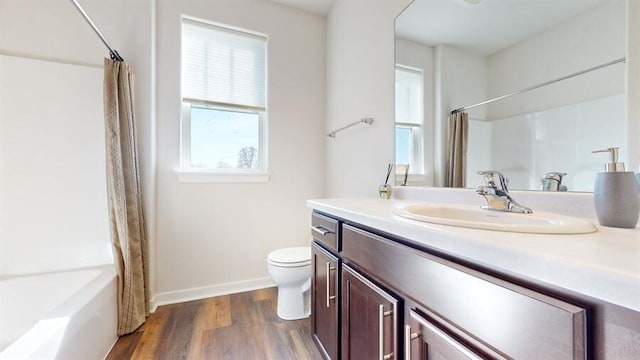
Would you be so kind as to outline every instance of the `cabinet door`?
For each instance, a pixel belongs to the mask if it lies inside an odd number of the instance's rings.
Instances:
[[[312,327],[314,340],[319,346],[326,358],[334,360],[338,360],[338,342],[339,338],[338,327],[338,259],[314,242],[312,246],[312,263],[313,267],[312,282]]]
[[[404,347],[405,360],[473,360],[496,359],[502,359],[501,355],[495,354],[489,355],[473,349],[463,343],[442,327],[438,325],[433,321],[411,309],[405,309]]]
[[[356,360],[361,359],[370,360],[397,359],[398,301],[390,294],[386,292],[365,278],[347,265],[343,265],[342,270],[342,359]]]

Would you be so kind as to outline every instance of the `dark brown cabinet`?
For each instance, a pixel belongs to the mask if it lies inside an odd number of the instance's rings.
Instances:
[[[398,241],[337,220],[334,228],[329,218],[313,216],[317,228],[311,230],[314,235],[313,253],[312,322],[314,338],[328,360],[386,359],[574,359],[587,359],[587,312],[585,308],[478,271],[420,249],[410,247]]]
[[[426,252],[403,245],[390,239],[350,225],[344,225],[342,229],[343,263],[357,265],[359,270],[395,292],[404,299],[411,299],[417,304],[414,309],[422,309],[435,320],[434,324],[439,326],[461,343],[488,354],[486,358],[545,359],[584,359],[586,355],[586,309],[581,307],[469,268]]]
[[[398,332],[398,300],[393,296],[368,280],[348,265],[344,265],[342,269],[342,359],[398,359],[398,351],[397,336]]]
[[[316,243],[312,244],[312,293],[311,297],[312,305],[312,331],[314,340],[326,357],[333,360],[338,359],[339,344],[338,311],[339,306],[338,302],[339,266],[339,262],[338,258],[327,251]]]

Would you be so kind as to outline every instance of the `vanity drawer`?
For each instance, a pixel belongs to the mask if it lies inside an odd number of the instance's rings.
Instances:
[[[339,238],[340,225],[339,221],[316,212],[312,213],[311,226],[311,233],[314,239],[320,242],[327,247],[338,252],[341,250],[339,241],[340,237]]]
[[[380,282],[415,302],[442,327],[453,334],[464,343],[470,344],[473,348],[489,350],[499,357],[521,359],[585,359],[586,310],[582,308],[466,267],[348,225],[343,225],[342,232],[344,262],[369,273]]]

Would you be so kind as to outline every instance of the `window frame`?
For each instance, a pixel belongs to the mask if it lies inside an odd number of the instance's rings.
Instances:
[[[270,175],[268,171],[267,136],[267,116],[266,111],[260,111],[253,109],[248,109],[243,107],[225,106],[217,104],[191,100],[182,101],[181,110],[181,151],[179,177],[186,182],[264,182],[268,181]],[[250,113],[258,115],[258,142],[260,149],[258,149],[258,167],[250,169],[242,168],[194,168],[190,166],[191,160],[191,109],[194,107],[205,109]]]
[[[248,30],[223,24],[208,21],[188,16],[181,16],[181,23],[198,23],[205,27],[209,26],[246,34],[249,38],[257,36],[265,38],[265,71],[264,88],[265,104],[264,109],[230,103],[223,103],[200,99],[185,98],[182,94],[182,78],[181,82],[181,92],[179,166],[176,172],[180,182],[191,183],[264,183],[269,181],[270,177],[268,162],[268,42],[268,36]],[[195,168],[190,166],[191,162],[191,112],[194,107],[206,109],[258,114],[258,168]],[[184,36],[181,32],[181,42]],[[181,60],[183,55],[181,49]]]

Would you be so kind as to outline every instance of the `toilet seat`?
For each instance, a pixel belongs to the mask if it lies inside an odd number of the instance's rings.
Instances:
[[[267,260],[268,263],[274,266],[281,267],[299,267],[306,266],[311,264],[311,251],[310,247],[290,247],[273,251],[268,255]]]

